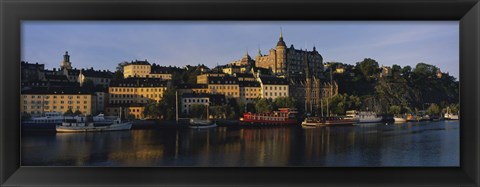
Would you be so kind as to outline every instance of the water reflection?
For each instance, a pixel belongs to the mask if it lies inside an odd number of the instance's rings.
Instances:
[[[210,129],[172,129],[140,130],[94,133],[52,133],[48,134],[26,133],[22,134],[22,165],[103,166],[459,166],[459,126],[458,121],[407,123],[397,124],[364,124],[352,126],[326,127],[310,129],[304,129],[297,127],[248,128],[228,127],[221,127]]]

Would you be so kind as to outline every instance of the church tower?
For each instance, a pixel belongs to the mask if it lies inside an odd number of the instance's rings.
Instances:
[[[276,47],[275,64],[274,73],[285,73],[286,71],[286,49],[286,45],[283,39],[283,35],[281,30],[280,32],[280,37],[278,42],[277,43]]]
[[[66,51],[63,57],[64,57],[60,67],[61,70],[66,69],[71,70],[69,69],[73,69],[72,68],[70,60],[70,55],[68,55],[68,51]]]

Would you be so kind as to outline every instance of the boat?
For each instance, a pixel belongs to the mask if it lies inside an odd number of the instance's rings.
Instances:
[[[22,130],[27,130],[27,131],[31,130],[38,131],[36,130],[49,131],[55,131],[56,127],[56,126],[61,125],[66,120],[78,120],[82,117],[78,116],[68,115],[63,115],[62,113],[58,112],[46,112],[43,116],[35,117],[30,118],[32,119],[26,120],[22,120],[21,124]],[[116,117],[112,116],[104,116],[104,114],[97,114],[99,115],[93,117],[93,121],[98,124],[109,124],[113,122],[111,121],[114,121]]]
[[[402,123],[407,122],[407,120],[406,116],[400,116],[396,115],[395,117],[394,115],[394,122],[397,123]]]
[[[334,116],[334,117],[306,117],[302,123],[302,127],[315,127],[319,126],[338,125],[352,125],[359,122],[357,121],[359,120],[349,118],[347,117]]]
[[[122,122],[120,118],[117,119],[110,122],[106,120],[99,122],[94,122],[93,119],[89,121],[89,117],[79,117],[81,118],[73,119],[68,119],[64,121],[61,125],[57,125],[56,128],[56,132],[88,132],[107,131],[130,130],[132,126],[132,122]]]
[[[456,115],[449,112],[451,112],[449,107],[447,107],[447,111],[444,115],[444,119],[449,120],[457,120],[459,119],[459,115]]]
[[[196,119],[190,119],[190,123],[189,127],[192,128],[199,128],[197,129],[204,128],[209,128],[216,127],[217,125],[214,121],[210,120]]]
[[[65,119],[75,119],[75,116],[64,116],[62,113],[58,112],[47,112],[42,116],[37,117],[33,117],[30,119],[26,120],[22,120],[21,125],[22,130],[55,130],[56,126],[61,124]]]
[[[363,111],[349,110],[351,111],[347,111],[346,114],[347,118],[351,119],[358,120],[358,123],[374,123],[383,121],[381,116],[379,117],[375,112],[371,111]]]
[[[248,112],[243,114],[243,117],[240,118],[240,122],[250,124],[272,125],[292,125],[297,124],[297,110],[293,108],[279,108],[278,111],[269,112],[263,113],[254,113]]]
[[[203,128],[208,128],[217,127],[217,124],[213,121],[209,119],[208,120],[209,114],[209,108],[207,105],[207,119],[198,119],[194,118],[190,119],[190,123],[189,127],[192,128],[200,129]]]

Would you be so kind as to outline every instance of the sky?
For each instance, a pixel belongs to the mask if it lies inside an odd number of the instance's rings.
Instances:
[[[253,59],[257,55],[259,48],[263,55],[276,46],[281,30],[285,42],[288,47],[293,44],[295,48],[312,50],[314,45],[322,56],[325,62],[340,62],[348,64],[354,64],[361,61],[365,58],[375,59],[380,65],[390,66],[396,64],[403,66],[409,65],[413,67],[420,62],[434,65],[458,78],[459,70],[459,21],[296,21],[23,21],[21,25],[22,34],[21,39],[22,44],[21,61],[44,63],[48,69],[58,68],[63,59],[63,54],[68,50],[73,68],[87,68],[115,70],[117,64],[124,61],[141,60],[147,60],[151,63],[176,66],[204,64],[210,67],[224,64],[242,58],[247,51]]]

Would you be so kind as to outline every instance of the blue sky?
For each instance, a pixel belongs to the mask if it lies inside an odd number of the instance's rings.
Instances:
[[[445,71],[458,78],[459,71],[459,23],[455,21],[392,21],[388,22],[374,21],[305,21],[299,22],[285,21],[136,21],[23,21],[22,25],[22,60],[32,63],[44,63],[48,69],[58,68],[65,52],[70,51],[72,65],[77,68],[114,69],[121,61],[144,60],[163,65],[173,65],[177,66],[203,64],[212,67],[218,64],[224,64],[241,58],[247,50],[253,59],[260,48],[263,54],[275,47],[281,27],[284,39],[288,47],[292,44],[297,48],[312,50],[314,44],[326,62],[333,61],[350,64],[354,64],[366,58],[372,58],[378,61],[380,65],[389,65],[398,64],[402,66],[409,65],[413,67],[419,62],[423,62],[435,65]]]

